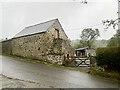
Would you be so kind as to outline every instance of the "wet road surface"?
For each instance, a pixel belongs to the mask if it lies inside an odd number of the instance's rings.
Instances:
[[[2,88],[51,88],[49,87],[48,87],[42,84],[36,83],[34,82],[21,80],[8,77],[1,75],[0,76],[0,80],[2,81],[1,88],[0,86],[1,90]],[[15,89],[15,90],[16,90],[17,89]]]
[[[32,81],[38,83],[46,85],[47,87],[62,88],[118,88],[118,82],[113,80],[111,80],[101,77],[95,76],[85,73],[78,71],[74,71],[66,69],[59,68],[57,67],[49,66],[42,64],[33,63],[21,61],[16,60],[13,58],[8,57],[4,56],[0,56],[0,60],[2,60],[2,74],[6,75],[6,76],[19,79],[28,81]]]

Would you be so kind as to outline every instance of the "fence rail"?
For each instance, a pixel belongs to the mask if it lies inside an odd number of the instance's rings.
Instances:
[[[74,66],[79,67],[92,67],[90,68],[95,67],[96,67],[96,61],[95,57],[92,56],[88,57],[79,57],[75,56],[77,57],[67,57],[67,60],[75,60],[76,61],[76,65]]]

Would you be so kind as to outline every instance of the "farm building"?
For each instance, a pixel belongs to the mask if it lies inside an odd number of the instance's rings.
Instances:
[[[96,56],[96,54],[95,49],[91,48],[92,49],[86,48],[77,48],[79,49],[75,49],[76,53],[76,56],[81,57],[89,57],[89,55],[92,56]]]
[[[8,40],[2,42],[2,53],[4,53],[19,56],[28,58],[41,60],[52,63],[61,64],[63,64],[62,63],[64,59],[67,55],[72,56],[74,55],[75,50],[71,47],[70,42],[61,25],[58,19],[54,19],[49,21],[48,21],[38,24],[26,27],[20,32],[13,37],[12,39]]]

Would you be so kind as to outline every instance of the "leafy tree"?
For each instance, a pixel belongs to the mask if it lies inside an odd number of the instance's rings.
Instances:
[[[94,29],[94,30],[91,28],[86,28],[85,30],[84,28],[80,37],[81,38],[80,42],[84,48],[85,47],[91,48],[93,44],[93,43],[98,36],[100,36],[99,30],[98,29]]]
[[[81,44],[79,39],[75,39],[77,40],[72,41],[71,46],[76,49],[84,47],[81,45],[83,44]]]
[[[120,33],[117,32],[108,42],[107,46],[110,47],[120,47]]]

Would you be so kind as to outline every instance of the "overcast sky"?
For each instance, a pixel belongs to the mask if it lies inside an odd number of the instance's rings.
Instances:
[[[15,36],[14,35],[21,31],[24,27],[40,23],[46,21],[56,18],[58,18],[64,29],[66,33],[71,40],[75,39],[79,39],[80,35],[80,32],[85,28],[90,28],[88,27],[97,28],[100,30],[100,35],[101,35],[99,39],[108,39],[114,35],[116,31],[110,27],[108,31],[106,31],[104,30],[104,26],[102,24],[102,20],[109,19],[116,19],[117,17],[118,6],[117,5],[117,0],[87,0],[88,2],[88,4],[83,4],[82,5],[81,0],[77,1],[79,0],[68,1],[70,0],[64,0],[64,2],[61,0],[61,2],[47,2],[49,0],[45,0],[46,2],[30,2],[32,1],[26,2],[3,2],[1,7],[1,3],[0,5],[0,20],[2,20],[2,26],[0,26],[2,31],[0,34],[0,38],[11,38]],[[1,36],[2,33],[2,37]]]

